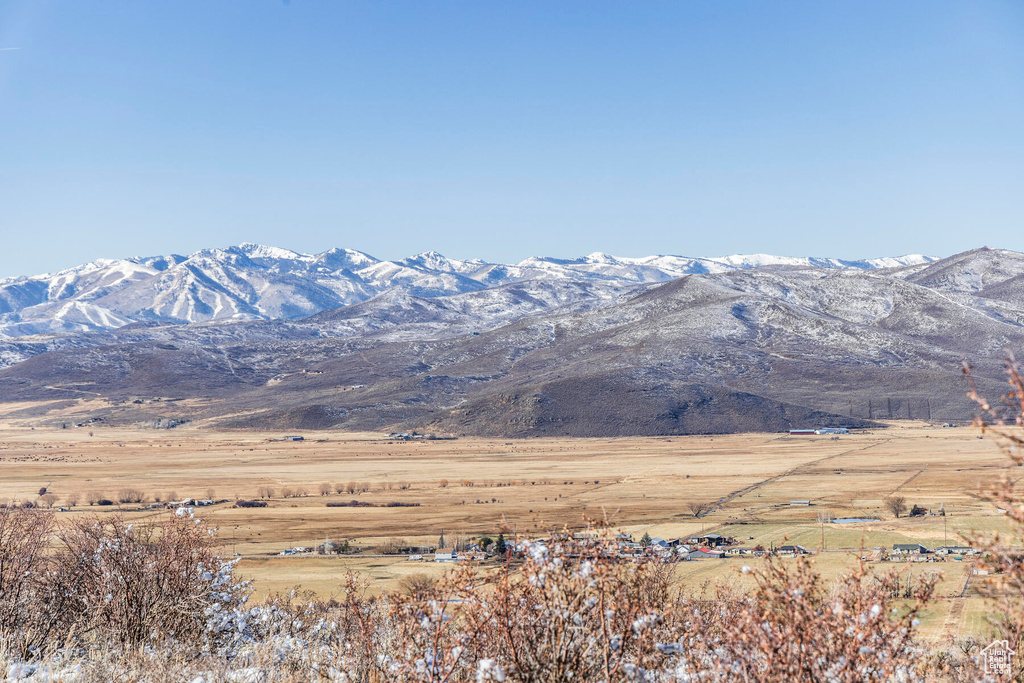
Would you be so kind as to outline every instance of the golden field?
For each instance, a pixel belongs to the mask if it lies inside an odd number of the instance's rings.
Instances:
[[[307,432],[301,442],[272,441],[282,434],[219,432],[182,427],[173,430],[109,429],[99,424],[64,431],[9,424],[0,425],[0,500],[37,501],[39,488],[46,486],[55,505],[69,508],[60,516],[121,513],[140,520],[168,513],[146,508],[153,499],[214,498],[227,501],[196,511],[219,527],[225,553],[242,555],[241,572],[255,580],[260,595],[299,586],[325,596],[336,592],[346,571],[363,573],[378,591],[413,573],[441,573],[446,566],[378,554],[375,549],[392,539],[434,546],[443,530],[448,541],[487,534],[536,535],[601,519],[635,535],[672,538],[703,531],[735,536],[743,546],[796,543],[820,552],[814,561],[826,577],[846,571],[875,546],[920,542],[931,547],[965,543],[972,531],[1002,530],[1003,516],[977,498],[980,485],[999,476],[1007,463],[992,443],[970,428],[944,428],[907,422],[839,437],[754,434],[657,438],[395,441],[378,434]],[[925,618],[925,634],[936,639],[981,629],[986,606],[968,590],[969,564],[949,562],[906,565],[913,573],[942,572],[938,600]],[[732,558],[678,564],[677,577],[694,588],[706,580],[743,581],[737,567],[758,560]],[[326,539],[349,540],[361,553],[343,556],[277,556],[282,549],[320,544]],[[933,511],[943,506],[947,515],[894,520],[881,501],[894,493]],[[104,497],[115,501],[126,488],[143,492],[147,503],[90,507],[89,498]],[[417,507],[326,507],[327,501],[412,502]],[[823,511],[837,517],[879,517],[881,522],[841,525],[818,523]],[[233,500],[257,498],[266,487],[274,490],[267,508],[236,508]],[[719,507],[700,520],[687,510],[690,502],[715,502]],[[334,492],[351,482],[369,490],[355,494]],[[811,500],[810,507],[788,505],[790,500]],[[319,495],[323,484],[330,484],[331,495]]]

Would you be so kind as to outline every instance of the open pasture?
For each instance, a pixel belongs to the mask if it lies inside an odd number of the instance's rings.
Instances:
[[[896,423],[886,429],[869,430],[839,437],[754,434],[658,438],[398,441],[375,434],[309,432],[303,441],[277,441],[278,434],[223,432],[186,428],[170,430],[114,430],[95,425],[90,428],[47,430],[7,425],[0,429],[0,500],[45,502],[37,492],[45,485],[52,505],[68,508],[61,516],[121,513],[140,520],[168,513],[147,507],[155,499],[208,498],[224,501],[196,512],[218,525],[225,553],[242,555],[241,572],[256,579],[260,595],[299,586],[325,596],[336,592],[347,570],[367,576],[375,592],[413,573],[438,574],[444,566],[380,554],[387,544],[436,546],[442,532],[447,543],[483,535],[539,535],[565,527],[582,528],[591,520],[606,520],[619,530],[669,539],[704,531],[735,537],[742,546],[800,544],[810,550],[826,549],[815,560],[826,576],[839,575],[875,546],[921,542],[931,547],[968,542],[971,531],[1003,529],[1003,518],[977,496],[980,485],[999,476],[1007,464],[992,443],[969,428],[940,428],[918,423]],[[682,563],[676,574],[690,584],[737,576],[736,569],[752,557]],[[965,565],[953,562],[915,565],[914,571],[943,571],[939,595],[957,596],[965,586]],[[360,553],[338,557],[277,556],[282,550],[324,542],[347,540]],[[882,501],[891,494],[945,515],[894,519]],[[941,602],[926,625],[937,637],[951,628],[939,613],[949,606]],[[882,521],[844,525],[822,523],[822,516],[878,518]],[[234,500],[264,497],[267,507],[234,508]],[[694,502],[714,504],[714,511],[698,519],[689,509]],[[143,503],[115,503],[129,489],[143,494]],[[974,607],[956,610],[961,623],[976,620]],[[353,500],[374,507],[327,507],[327,503]],[[102,497],[116,505],[89,505]],[[789,505],[794,500],[810,500],[811,506]]]

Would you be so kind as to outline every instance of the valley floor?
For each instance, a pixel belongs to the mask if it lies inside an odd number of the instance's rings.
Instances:
[[[408,574],[440,574],[451,566],[381,553],[389,546],[436,546],[443,532],[447,543],[480,535],[539,536],[564,527],[584,529],[589,520],[607,521],[622,532],[671,539],[711,533],[734,537],[742,547],[799,544],[816,553],[814,562],[826,577],[837,576],[878,547],[892,549],[893,544],[969,545],[972,532],[1004,530],[1004,517],[977,497],[981,485],[999,478],[1007,464],[993,444],[970,428],[941,428],[912,421],[838,437],[759,434],[659,438],[401,441],[374,434],[307,432],[302,441],[277,441],[283,434],[207,431],[183,427],[171,430],[118,430],[97,426],[58,430],[0,424],[0,499],[64,506],[61,518],[119,512],[134,520],[157,518],[167,511],[149,508],[153,500],[212,499],[217,502],[195,513],[217,525],[225,554],[242,556],[239,572],[255,580],[259,596],[287,590],[297,585],[326,597],[338,591],[346,571],[368,575],[374,591],[390,588]],[[985,603],[973,592],[970,557],[962,561],[900,564],[915,575],[941,571],[937,600],[924,618],[924,636],[935,641],[984,632]],[[758,561],[756,557],[680,562],[676,575],[694,589],[706,580],[742,582],[739,566]],[[943,515],[894,519],[882,502],[891,494]],[[312,547],[327,541],[349,541],[356,554],[332,556],[278,554],[296,547]],[[878,518],[882,521],[839,525],[818,521],[822,513],[832,517]],[[266,507],[238,508],[233,501],[264,497],[273,489]],[[699,519],[688,510],[691,503],[713,503],[714,511]],[[146,502],[115,504],[132,488],[142,494]],[[327,502],[372,502],[376,507],[327,507]],[[115,501],[114,506],[89,505],[100,497]],[[44,485],[51,497],[38,496]]]

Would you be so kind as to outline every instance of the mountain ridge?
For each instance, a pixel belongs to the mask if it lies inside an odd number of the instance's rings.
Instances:
[[[1002,365],[1006,349],[1024,349],[1024,253],[979,248],[933,262],[878,269],[783,264],[691,274],[665,282],[637,284],[621,279],[528,279],[441,296],[421,296],[404,288],[390,289],[367,300],[292,320],[216,320],[178,325],[152,321],[78,334],[51,334],[0,341],[0,395],[21,417],[44,420],[49,406],[73,401],[112,424],[130,424],[166,418],[234,428],[412,429],[497,436],[653,434],[785,429],[812,423],[869,424],[879,419],[963,420],[973,414],[960,371],[963,358],[971,361],[980,390],[992,398],[1005,392]]]
[[[230,247],[202,249],[186,255],[101,259],[42,275],[0,278],[0,339],[47,333],[73,333],[115,329],[136,322],[156,321],[180,324],[220,320],[254,320],[295,319],[367,300],[393,289],[422,297],[438,297],[480,290],[526,280],[600,282],[622,286],[658,283],[691,274],[771,266],[869,270],[931,263],[935,257],[912,255],[855,261],[829,258],[738,255],[714,258],[659,255],[635,258],[617,257],[600,252],[573,259],[534,256],[515,264],[490,263],[479,259],[458,260],[430,251],[394,261],[381,260],[358,250],[334,248],[313,255],[249,242]]]

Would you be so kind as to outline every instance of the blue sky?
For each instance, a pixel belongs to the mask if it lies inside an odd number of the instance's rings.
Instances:
[[[390,259],[433,248],[454,257],[515,261],[531,255],[575,256],[599,250],[626,256],[666,253],[697,255],[762,252],[856,258],[917,252],[942,255],[982,245],[1024,250],[1024,4],[1017,2],[514,2],[262,2],[247,0],[154,2],[0,1],[0,276],[43,272],[97,258],[189,251],[251,240],[311,252],[344,245]]]

